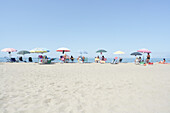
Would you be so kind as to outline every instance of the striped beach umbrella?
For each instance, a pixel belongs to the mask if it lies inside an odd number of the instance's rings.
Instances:
[[[66,48],[59,48],[55,51],[60,52],[62,52],[64,55],[64,52],[70,52],[70,49]]]
[[[33,53],[41,53],[41,54],[45,53],[50,52],[48,49],[42,48],[36,48],[31,50],[28,52]]]

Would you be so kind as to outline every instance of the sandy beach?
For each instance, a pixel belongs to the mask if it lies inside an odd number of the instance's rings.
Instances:
[[[0,66],[0,113],[170,113],[170,65],[165,65],[155,64],[152,66],[142,66],[131,64],[121,64],[117,65],[105,64],[60,64],[60,63],[48,65],[41,65],[33,63],[1,63]]]

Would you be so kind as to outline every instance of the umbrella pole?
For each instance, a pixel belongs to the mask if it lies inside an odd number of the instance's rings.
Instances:
[[[11,60],[11,52],[9,52],[9,57]]]
[[[145,63],[144,55],[144,51],[143,54],[143,60]]]
[[[38,64],[39,62],[39,54],[38,56]]]
[[[23,53],[23,57],[25,60],[26,62],[25,56]]]

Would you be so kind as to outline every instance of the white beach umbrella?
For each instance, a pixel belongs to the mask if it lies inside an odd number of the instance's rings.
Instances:
[[[17,50],[13,48],[5,48],[0,51],[4,52],[8,52],[9,54],[10,59],[11,57],[11,52],[17,52]]]

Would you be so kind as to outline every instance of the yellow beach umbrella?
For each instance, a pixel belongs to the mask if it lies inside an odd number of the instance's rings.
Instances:
[[[119,62],[122,62],[122,59],[120,57],[121,54],[125,54],[125,53],[121,51],[117,51],[113,53],[119,55]]]
[[[45,53],[50,52],[49,50],[42,48],[36,48],[31,50],[28,52],[33,53],[41,53],[41,54]],[[39,56],[38,58],[38,63],[39,61]]]
[[[43,53],[41,54],[49,52],[49,50],[42,48],[35,48],[35,49],[28,51],[31,53]]]
[[[116,54],[120,54],[118,55],[122,54],[126,54],[125,53],[121,51],[117,51],[113,53]]]

